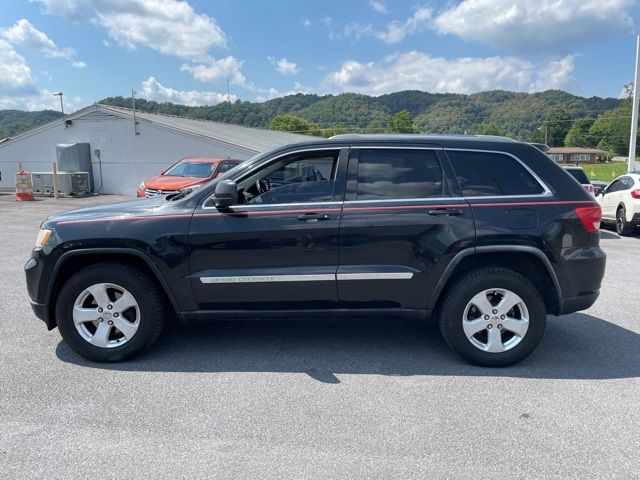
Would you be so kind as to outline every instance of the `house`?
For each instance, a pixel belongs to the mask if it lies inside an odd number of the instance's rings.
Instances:
[[[599,149],[579,147],[551,147],[546,153],[551,159],[558,163],[567,164],[590,163],[606,162],[608,156],[607,152]]]
[[[309,136],[257,128],[136,111],[129,109],[99,104],[95,104],[12,138],[4,139],[0,144],[0,190],[14,189],[18,162],[22,162],[24,169],[29,172],[52,171],[52,163],[56,161],[56,146],[62,144],[89,143],[94,190],[107,194],[134,194],[140,182],[180,159],[189,156],[229,157],[239,159],[247,159],[262,151],[285,144],[308,140]]]

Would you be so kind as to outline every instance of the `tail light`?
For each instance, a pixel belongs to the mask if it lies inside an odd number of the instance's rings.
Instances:
[[[590,206],[588,207],[579,207],[575,209],[576,214],[580,219],[585,229],[590,233],[596,233],[599,229],[602,216],[600,206]]]
[[[630,193],[632,197],[632,198],[636,199],[640,199],[640,189],[635,189],[637,190],[632,190]]]

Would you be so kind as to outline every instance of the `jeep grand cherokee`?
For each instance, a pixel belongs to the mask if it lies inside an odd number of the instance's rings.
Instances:
[[[405,313],[436,318],[446,342],[463,358],[480,365],[505,366],[525,358],[543,337],[547,314],[561,315],[590,307],[597,299],[605,267],[605,255],[599,247],[600,208],[591,195],[540,151],[530,145],[498,137],[396,136],[347,135],[281,147],[256,156],[194,192],[83,209],[54,216],[43,222],[37,244],[25,268],[33,310],[51,330],[57,326],[64,340],[79,354],[96,361],[118,361],[131,357],[151,345],[161,332],[169,308],[182,320],[264,316],[357,314],[372,315]]]

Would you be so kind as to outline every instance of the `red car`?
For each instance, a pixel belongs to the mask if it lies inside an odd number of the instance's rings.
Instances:
[[[241,160],[226,158],[222,159],[218,158],[204,157],[188,157],[182,159],[168,168],[164,170],[157,176],[151,177],[143,181],[139,186],[137,192],[137,197],[149,197],[176,193],[185,188],[199,186],[224,173],[241,162]]]

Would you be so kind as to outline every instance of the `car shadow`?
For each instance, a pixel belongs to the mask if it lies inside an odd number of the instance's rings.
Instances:
[[[600,231],[600,237],[601,239],[605,239],[620,240],[620,236],[614,233],[609,232],[601,228]]]
[[[279,372],[304,373],[321,382],[340,383],[338,374],[366,374],[399,376],[438,375],[570,379],[597,379],[632,378],[640,376],[640,334],[587,314],[579,313],[557,318],[549,317],[544,340],[532,355],[515,366],[495,369],[478,367],[468,364],[451,352],[440,335],[435,324],[403,319],[386,318],[360,319],[300,319],[221,321],[180,326],[167,331],[151,349],[128,362],[105,364],[88,361],[76,354],[62,341],[55,351],[60,360],[85,367],[125,371],[192,372]]]

